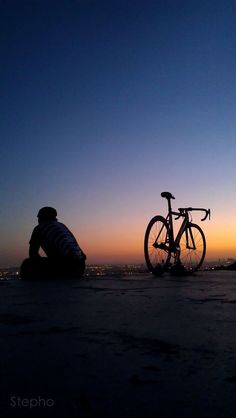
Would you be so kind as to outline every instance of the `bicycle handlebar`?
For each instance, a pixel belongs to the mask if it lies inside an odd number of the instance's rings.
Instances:
[[[184,212],[193,211],[201,211],[205,212],[205,216],[200,220],[202,221],[206,220],[209,215],[209,221],[210,219],[211,212],[210,209],[200,208],[195,208],[189,207],[187,208],[178,208],[178,209],[180,213],[180,215],[175,219],[178,219],[181,215],[182,217]]]

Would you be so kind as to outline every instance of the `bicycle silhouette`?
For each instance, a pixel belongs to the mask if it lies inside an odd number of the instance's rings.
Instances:
[[[144,251],[146,263],[149,271],[158,276],[166,271],[192,273],[198,270],[201,266],[204,260],[206,252],[206,240],[203,232],[199,225],[191,222],[189,212],[194,211],[201,211],[205,212],[205,216],[200,221],[206,220],[208,216],[210,217],[210,209],[196,208],[189,207],[187,208],[179,208],[178,212],[172,211],[171,199],[176,199],[170,192],[162,192],[161,196],[167,199],[168,205],[168,213],[166,218],[158,215],[152,218],[149,223],[146,230],[144,242]],[[183,221],[174,239],[173,216],[176,216],[175,220],[182,217]]]

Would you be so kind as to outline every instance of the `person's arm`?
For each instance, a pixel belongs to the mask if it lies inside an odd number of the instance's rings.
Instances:
[[[34,227],[36,228],[34,229],[29,243],[29,257],[31,258],[36,257],[40,257],[39,253],[40,243],[40,238],[39,234],[38,227]]]

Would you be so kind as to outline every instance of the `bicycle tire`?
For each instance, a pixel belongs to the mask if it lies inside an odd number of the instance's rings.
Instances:
[[[158,244],[166,244],[168,241],[168,224],[165,218],[161,216],[156,216],[151,219],[148,225],[145,233],[144,242],[144,251],[145,259],[148,270],[156,276],[160,276],[162,274],[166,271],[168,267],[171,254],[166,250],[160,248],[156,248],[152,245],[156,242],[156,240],[159,233]]]
[[[204,260],[206,252],[206,241],[205,236],[200,226],[196,224],[190,223],[187,229],[191,229],[192,237],[193,237],[196,248],[187,248],[186,239],[186,231],[184,231],[180,238],[179,244],[180,248],[180,252],[179,259],[180,263],[184,266],[185,270],[192,273],[198,270],[201,266]]]

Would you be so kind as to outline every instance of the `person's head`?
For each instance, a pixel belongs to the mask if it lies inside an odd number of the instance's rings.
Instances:
[[[55,209],[51,207],[44,207],[40,209],[37,216],[38,218],[38,222],[49,221],[56,221],[57,219],[57,213],[56,209]]]

